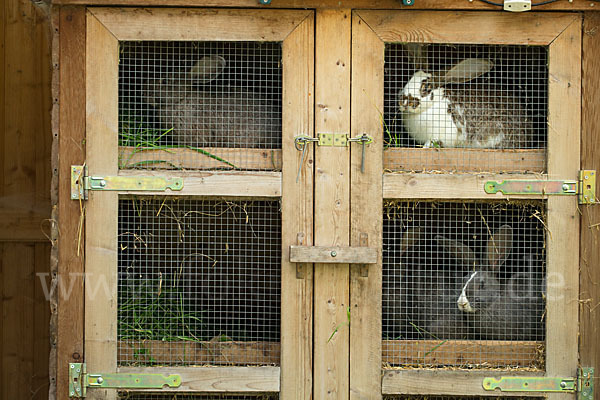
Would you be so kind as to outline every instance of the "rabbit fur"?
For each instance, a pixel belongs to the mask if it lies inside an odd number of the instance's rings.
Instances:
[[[444,147],[500,148],[516,148],[525,147],[531,140],[533,125],[521,103],[514,97],[501,92],[491,85],[468,88],[464,84],[488,72],[494,67],[490,60],[470,58],[458,63],[447,71],[426,72],[426,68],[418,69],[398,95],[398,108],[401,113],[404,127],[409,135],[425,147],[433,147],[437,145]],[[424,59],[422,47],[407,47],[414,64],[424,64],[416,61]]]
[[[164,130],[173,129],[170,133],[175,143],[182,146],[201,147],[265,148],[276,148],[280,146],[281,124],[279,113],[271,103],[258,94],[236,88],[226,87],[219,87],[208,90],[197,88],[197,84],[208,84],[221,74],[227,64],[223,57],[213,55],[202,58],[186,73],[174,73],[170,78],[149,80],[146,84],[144,94],[145,102],[154,107],[160,128]]]
[[[456,268],[444,267],[442,271],[427,273],[423,265],[410,269],[403,266],[395,269],[403,276],[391,276],[383,291],[383,312],[390,336],[409,335],[416,330],[420,339],[528,340],[540,340],[544,334],[543,314],[545,307],[545,282],[539,269],[530,260],[530,271],[513,274],[509,279],[500,280],[497,274],[511,252],[513,235],[511,226],[504,225],[491,235],[487,242],[485,260],[479,261],[472,250],[466,245],[439,235],[434,238],[446,254],[456,261]],[[405,232],[401,248],[402,253],[423,237],[423,228],[416,228]]]
[[[509,278],[500,279],[498,273],[513,249],[513,234],[511,226],[503,225],[490,236],[486,245],[485,259],[478,263],[473,250],[461,243],[439,236],[438,240],[448,253],[462,264],[471,267],[472,271],[463,279],[463,285],[455,301],[459,310],[466,315],[469,324],[472,328],[470,338],[490,340],[538,340],[544,336],[543,316],[545,307],[545,281],[539,268],[529,259],[529,271],[514,274]]]

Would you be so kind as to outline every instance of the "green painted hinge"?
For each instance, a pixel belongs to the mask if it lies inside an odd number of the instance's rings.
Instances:
[[[494,194],[500,192],[506,195],[577,195],[579,204],[596,204],[596,177],[595,170],[583,170],[579,172],[579,178],[577,181],[573,180],[506,180],[501,182],[493,181],[489,181],[485,182],[484,187],[485,192],[489,194]]]
[[[489,377],[484,378],[483,383],[483,388],[487,391],[491,391],[498,390],[502,392],[552,392],[573,393],[578,392],[578,400],[593,400],[593,380],[594,368],[580,368],[577,377],[562,378],[546,377],[502,377],[498,379]]]
[[[87,373],[85,363],[69,363],[69,395],[73,398],[82,398],[86,397],[88,388],[136,389],[161,389],[165,387],[176,388],[182,384],[180,375],[173,375],[165,376],[161,374],[121,374],[117,373],[105,374],[95,374]]]
[[[97,191],[164,191],[168,189],[175,191],[180,191],[184,187],[182,178],[169,178],[157,176],[146,176],[142,177],[130,176],[107,176],[101,177],[88,175],[86,166],[74,165],[71,168],[71,200],[82,199],[87,200],[88,196],[88,191],[92,190]]]

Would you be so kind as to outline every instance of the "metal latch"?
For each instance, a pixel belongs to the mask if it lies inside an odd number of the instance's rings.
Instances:
[[[503,7],[505,11],[516,12],[520,12],[527,11],[531,10],[532,5],[531,0],[504,0],[504,7]]]
[[[348,144],[348,134],[342,133],[318,133],[318,146],[335,147],[346,147]]]
[[[76,398],[84,398],[87,394],[87,388],[91,388],[95,387],[100,388],[129,389],[161,389],[165,387],[176,388],[180,386],[182,382],[180,375],[144,374],[130,374],[126,373],[122,374],[117,373],[103,374],[95,374],[87,373],[85,363],[69,363],[69,396]]]
[[[560,378],[550,377],[502,377],[498,379],[489,377],[484,378],[483,383],[483,388],[487,391],[491,391],[498,390],[502,392],[547,392],[578,393],[578,399],[583,400],[593,400],[593,380],[594,368],[579,368],[577,377]]]
[[[596,179],[595,170],[583,170],[579,172],[579,178],[577,181],[573,180],[505,180],[501,182],[493,181],[489,181],[485,182],[484,187],[485,192],[489,194],[494,194],[500,192],[506,195],[577,195],[579,204],[596,204],[596,198],[595,194],[596,188]]]
[[[168,189],[175,191],[181,191],[184,185],[182,178],[169,178],[157,176],[146,176],[142,177],[128,176],[107,176],[101,177],[88,175],[86,166],[75,165],[71,167],[71,199],[82,199],[87,200],[89,190],[102,191],[164,191]]]

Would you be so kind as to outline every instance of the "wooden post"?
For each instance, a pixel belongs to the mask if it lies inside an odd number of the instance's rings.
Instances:
[[[314,327],[314,396],[315,400],[326,399],[345,400],[349,395],[349,321],[347,316],[349,307],[349,264],[315,264]],[[316,56],[315,125],[317,133],[350,133],[350,49],[351,15],[349,10],[317,10],[316,25]],[[350,201],[349,174],[350,161],[348,147],[316,147],[315,205],[315,246],[349,246],[349,223]]]
[[[579,349],[581,366],[594,367],[597,375],[600,371],[600,344],[597,333],[600,329],[600,307],[597,307],[600,302],[600,288],[597,284],[600,280],[600,224],[600,208],[597,204],[588,206],[580,206],[581,213],[580,264],[580,296],[579,300],[580,320],[579,332],[580,336]],[[598,100],[600,92],[600,12],[588,12],[584,14],[582,61],[582,112],[581,169],[594,169],[600,173],[600,155],[599,151],[600,135],[600,104]],[[600,399],[600,391],[595,390],[595,399]]]
[[[60,34],[64,39],[60,41],[59,48],[60,80],[59,143],[58,172],[59,176],[58,197],[58,279],[57,362],[56,384],[57,388],[56,399],[68,399],[68,362],[82,362],[84,357],[83,338],[84,333],[83,296],[83,252],[84,238],[80,233],[79,226],[81,211],[79,202],[70,200],[70,166],[74,164],[83,164],[85,160],[85,44],[85,7],[63,7],[60,11]]]
[[[354,13],[352,32],[352,138],[366,133],[373,137],[373,142],[365,147],[363,160],[362,145],[354,142],[351,146],[351,245],[358,247],[366,246],[377,249],[377,264],[367,265],[355,264],[351,266],[351,282],[350,393],[350,399],[381,399],[381,379],[382,333],[381,329],[382,257],[382,214],[383,130],[379,113],[383,108],[383,82],[385,45],[359,16]]]

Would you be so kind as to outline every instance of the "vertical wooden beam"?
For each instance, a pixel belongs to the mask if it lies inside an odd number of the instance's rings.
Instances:
[[[351,266],[351,284],[350,375],[350,399],[381,399],[381,343],[382,333],[381,329],[382,259],[382,218],[383,130],[380,113],[383,109],[383,82],[385,45],[355,12],[352,19],[352,138],[366,133],[373,137],[373,143],[366,146],[363,159],[362,146],[353,142],[351,147],[351,246],[369,246],[378,250],[378,263],[366,266],[355,264]]]
[[[48,268],[50,257],[50,244],[46,243],[34,243],[34,274],[32,284],[34,288],[33,292],[34,312],[33,362],[33,370],[31,391],[29,399],[38,400],[48,399],[49,375],[49,334],[48,332],[50,313],[48,302],[49,291],[48,293],[49,283]]]
[[[578,364],[578,318],[579,272],[578,258],[579,252],[579,215],[576,197],[567,197],[555,196],[548,199],[547,269],[548,279],[546,325],[546,371],[548,376],[575,376]],[[549,100],[548,133],[548,174],[551,179],[568,177],[573,180],[577,176],[579,167],[581,94],[580,80],[581,74],[581,20],[578,18],[551,43],[549,51]],[[547,397],[553,399],[570,398],[566,395],[552,394]]]
[[[60,11],[60,32],[62,39],[59,45],[60,82],[59,139],[58,228],[58,281],[57,356],[56,393],[57,399],[68,399],[68,362],[82,362],[84,354],[83,343],[84,328],[83,323],[83,238],[80,234],[79,225],[83,204],[70,199],[70,165],[83,164],[85,160],[84,144],[85,130],[85,7],[63,7]]]
[[[5,36],[6,16],[6,11],[7,3],[3,2],[0,6],[0,154],[3,158],[5,153],[4,143],[6,131],[5,120],[5,76],[6,72],[5,65],[5,46],[6,40]],[[4,304],[4,297],[3,284],[4,280],[3,265],[3,259],[4,247],[0,242],[0,355],[4,355],[4,337],[3,333],[4,327],[4,320],[3,316]],[[0,165],[0,196],[4,196],[4,165],[3,161]],[[3,381],[4,373],[4,368],[3,363],[0,359],[0,381]],[[2,392],[0,392],[0,398],[4,398]]]
[[[349,266],[345,264],[315,264],[314,376],[314,399],[349,399],[349,323],[347,314],[349,307]],[[316,53],[315,128],[317,133],[350,133],[350,77],[351,15],[349,9],[336,10],[318,10],[316,20]],[[349,246],[349,222],[350,202],[349,179],[349,150],[344,147],[320,147],[316,148],[315,204],[315,245],[328,246]]]
[[[313,122],[314,114],[314,15],[310,14],[283,42],[283,126],[282,155],[283,159],[282,178],[282,273],[281,300],[281,375],[280,396],[281,400],[296,399],[311,399],[313,378],[312,372],[313,276],[312,264],[297,265],[289,262],[289,246],[299,244],[311,246],[313,242],[313,215],[314,145],[308,144],[302,166],[302,153],[295,149],[294,138],[298,135],[314,136]],[[301,167],[301,173],[297,182],[297,174]]]
[[[597,337],[600,330],[600,285],[600,227],[600,208],[597,204],[588,206],[581,206],[580,271],[580,335],[579,352],[581,366],[595,367],[596,373],[600,372],[600,342]],[[584,16],[582,61],[582,118],[581,169],[594,169],[600,173],[600,101],[600,34],[600,12],[586,12]],[[595,390],[595,399],[600,399],[600,391]]]
[[[86,210],[85,315],[85,340],[86,362],[89,371],[116,371],[117,365],[117,252],[118,194],[113,192],[90,192]],[[87,15],[86,56],[86,160],[90,173],[96,175],[118,175],[118,41],[89,11]],[[116,392],[112,390],[97,390],[90,393],[93,399],[105,399],[116,398]]]

